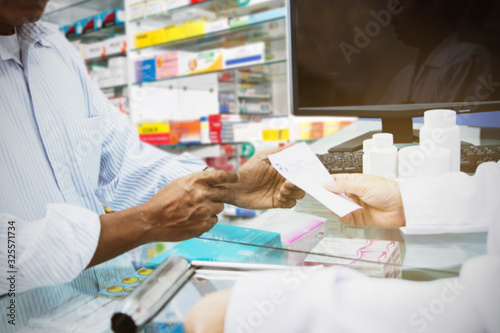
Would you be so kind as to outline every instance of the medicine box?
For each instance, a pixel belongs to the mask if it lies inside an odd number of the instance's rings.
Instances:
[[[144,17],[146,12],[146,2],[140,1],[142,2],[139,2],[132,4],[129,6],[130,20],[135,20],[140,19]]]
[[[124,36],[118,36],[116,37],[107,39],[104,41],[105,49],[105,54],[108,55],[124,54],[127,50],[127,46],[126,37]]]
[[[305,265],[314,265],[321,264],[327,266],[341,265],[354,269],[369,276],[383,278],[396,278],[401,276],[400,266],[401,262],[400,256],[399,243],[394,241],[353,239],[326,237],[311,251],[312,253],[325,254],[329,256],[311,254],[307,256],[304,262]]]
[[[281,237],[282,247],[286,249],[310,252],[316,246],[317,246],[324,237],[326,232],[324,223],[325,219],[317,216],[285,210],[271,210],[248,222],[244,226],[252,228],[280,233]],[[288,252],[288,263],[294,265],[301,264],[308,254]]]
[[[188,64],[189,60],[192,56],[192,53],[180,51],[175,51],[162,54],[156,56],[156,80],[172,77],[182,76],[188,74],[189,70]]]
[[[242,46],[226,49],[224,49],[223,54],[224,69],[227,69],[237,67],[248,66],[263,63],[265,59],[265,42],[260,42],[258,43],[250,44]]]
[[[184,68],[186,69],[188,74],[196,74],[209,72],[222,70],[223,68],[222,49],[215,49],[207,51],[191,54],[186,64],[188,68]]]
[[[94,19],[94,23],[95,25],[94,29],[96,30],[107,27],[117,25],[124,25],[125,15],[124,11],[120,9],[111,9],[113,10],[106,11],[96,15]]]
[[[106,56],[105,51],[105,43],[103,42],[95,42],[97,43],[93,43],[85,45],[85,59],[94,59]]]
[[[167,11],[168,10],[169,10],[180,7],[187,6],[190,4],[190,0],[165,0],[165,4],[164,5]]]
[[[154,32],[152,31],[147,31],[149,32],[144,32],[135,34],[134,37],[134,45],[136,49],[144,48],[153,45],[153,39],[152,37]]]
[[[170,144],[170,121],[165,121],[163,122],[154,122],[138,123],[137,126],[139,137],[142,142],[148,143],[154,145],[166,145]]]
[[[146,267],[151,268],[155,268],[166,259],[169,255],[177,255],[185,258],[190,261],[197,260],[229,262],[268,263],[277,264],[281,263],[280,244],[281,244],[280,235],[277,233],[241,227],[226,225],[216,225],[210,231],[203,234],[201,238],[196,238],[184,241],[169,250],[164,252],[146,263]],[[244,245],[250,244],[255,246]]]
[[[248,24],[258,24],[266,21],[270,21],[286,17],[286,8],[284,7],[280,7],[282,8],[278,8],[261,12],[254,14],[249,15],[248,18]]]
[[[163,12],[166,10],[165,1],[163,0],[148,0],[146,3],[146,16],[158,14]]]
[[[181,143],[186,144],[197,144],[201,143],[201,126],[200,119],[195,119],[193,120],[177,120],[171,122],[171,137],[170,135],[171,144],[177,144]]]
[[[139,60],[135,62],[135,67],[136,81],[137,83],[155,81],[156,79],[156,70],[155,59],[154,57],[152,58],[148,58],[143,60]]]

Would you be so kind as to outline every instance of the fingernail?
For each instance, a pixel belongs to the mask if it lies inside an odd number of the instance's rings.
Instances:
[[[292,193],[291,192],[289,189],[285,189],[282,191],[284,195],[288,195]]]
[[[278,201],[282,202],[286,202],[286,199],[282,198],[281,195],[278,194],[277,197]]]
[[[337,190],[337,186],[335,182],[331,180],[324,182],[323,186],[327,189],[330,190]]]

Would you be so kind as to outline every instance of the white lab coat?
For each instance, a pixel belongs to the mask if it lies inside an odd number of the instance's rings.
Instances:
[[[451,173],[438,179],[428,178],[410,180],[400,185],[408,228],[422,226],[440,226],[441,232],[448,222],[452,231],[474,224],[491,223],[488,238],[488,254],[469,259],[462,267],[459,277],[426,282],[368,278],[363,275],[345,268],[331,268],[310,272],[303,270],[295,272],[268,272],[247,276],[235,284],[226,316],[225,333],[284,332],[311,333],[337,332],[500,332],[500,289],[498,282],[500,270],[500,164],[491,162],[480,166],[473,177],[460,173]]]

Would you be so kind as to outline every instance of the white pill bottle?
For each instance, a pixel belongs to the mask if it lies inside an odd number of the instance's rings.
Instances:
[[[431,152],[437,147],[441,147],[448,148],[451,153],[451,172],[460,171],[460,146],[461,142],[460,137],[460,131],[459,127],[456,123],[456,112],[452,110],[442,109],[438,109],[434,110],[429,110],[424,113],[424,125],[421,127],[419,135],[419,143],[422,148]]]
[[[369,167],[368,172],[369,174],[387,178],[389,179],[393,179],[397,178],[397,158],[398,152],[397,148],[393,143],[393,135],[389,133],[379,133],[372,136],[373,141],[369,144],[368,161]]]

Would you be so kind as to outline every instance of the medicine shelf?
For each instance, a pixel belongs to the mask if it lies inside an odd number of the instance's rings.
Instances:
[[[142,22],[146,23],[149,21],[163,22],[172,18],[175,13],[192,8],[196,8],[213,12],[219,17],[230,17],[246,15],[253,12],[262,10],[267,8],[271,8],[279,6],[283,4],[283,0],[272,0],[264,2],[260,2],[255,4],[250,3],[248,6],[240,6],[236,0],[208,0],[197,3],[168,10],[162,12],[144,16],[144,17],[132,19],[128,22],[133,23],[138,23]]]
[[[84,59],[86,63],[92,63],[103,62],[107,62],[109,59],[122,56],[126,56],[127,54],[127,52],[121,52],[123,53],[118,53],[107,55],[103,57],[102,56],[98,57],[90,58],[86,58]]]
[[[67,25],[90,16],[112,9],[124,9],[124,0],[75,0],[61,0],[59,1],[53,0],[48,3],[45,13],[42,17],[42,20],[55,23],[61,26]]]
[[[83,43],[90,43],[103,40],[109,38],[125,34],[125,27],[121,25],[115,25],[103,28],[89,32],[76,36],[67,37],[67,39],[71,41],[75,41],[79,40]]]
[[[282,40],[286,40],[285,32],[275,34],[258,34],[259,30],[267,24],[275,22],[284,22],[286,17],[280,17],[260,22],[255,24],[251,24],[235,28],[220,31],[177,40],[165,43],[152,45],[140,48],[134,48],[130,51],[141,51],[146,49],[180,47],[184,50],[189,51],[203,50],[208,48],[209,44],[212,48],[219,47],[224,47],[224,44],[229,42],[225,39],[234,40],[241,39],[248,43],[261,41],[268,42]],[[213,45],[214,43],[219,45]]]
[[[234,70],[238,70],[259,66],[271,66],[273,65],[286,63],[286,59],[281,59],[277,60],[267,61],[266,62],[253,65],[243,65],[245,66],[231,68],[208,72],[196,74],[187,75],[171,77],[163,79],[141,82],[133,83],[133,85],[138,86],[161,82],[164,82],[177,79],[194,77],[197,76],[210,74],[217,73]]]

